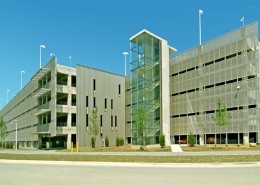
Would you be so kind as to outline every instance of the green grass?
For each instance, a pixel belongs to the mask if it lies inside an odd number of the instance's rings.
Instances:
[[[119,156],[111,155],[107,156],[101,155],[60,155],[56,155],[47,154],[49,155],[33,154],[0,154],[0,159],[17,160],[32,160],[55,161],[74,161],[97,162],[123,162],[146,163],[209,163],[232,162],[260,162],[260,155],[233,155],[225,156],[227,155],[217,156],[161,156]]]

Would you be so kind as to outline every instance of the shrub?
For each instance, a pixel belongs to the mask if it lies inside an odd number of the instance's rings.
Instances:
[[[159,143],[162,149],[163,148],[165,147],[165,135],[161,134],[159,137]]]
[[[13,142],[10,142],[10,148],[13,149]]]
[[[120,145],[120,139],[117,135],[116,142],[116,146],[119,147]]]
[[[2,148],[3,144],[2,146],[2,142],[0,142],[0,148]]]
[[[92,148],[95,148],[95,138],[93,137],[91,137],[91,144]]]
[[[124,144],[124,139],[122,138],[120,138],[120,143],[119,141],[120,146],[123,146]]]
[[[196,142],[195,139],[194,135],[191,133],[188,135],[188,144],[190,147],[194,147]]]
[[[109,147],[109,140],[107,135],[105,138],[105,146],[108,147]]]

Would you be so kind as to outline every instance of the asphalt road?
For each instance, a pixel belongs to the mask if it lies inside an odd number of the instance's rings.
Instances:
[[[81,165],[35,164],[24,164],[0,163],[0,184],[3,185],[68,185],[127,185],[167,185],[185,185],[189,184],[196,185],[250,185],[260,185],[260,166],[242,167],[196,167],[171,167],[139,166],[112,166],[104,164],[105,165]]]

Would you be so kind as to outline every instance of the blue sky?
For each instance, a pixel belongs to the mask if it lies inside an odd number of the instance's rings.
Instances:
[[[58,63],[64,65],[69,65],[69,61],[68,57],[72,55],[72,66],[74,67],[78,64],[84,65],[123,75],[124,73],[124,57],[122,53],[129,50],[129,38],[144,28],[168,41],[169,45],[177,49],[178,53],[197,46],[199,42],[198,19],[198,10],[201,9],[205,12],[202,16],[202,43],[233,30],[242,26],[240,19],[244,15],[246,24],[260,20],[260,15],[259,11],[260,5],[260,0],[220,0],[216,1],[204,0],[111,0],[48,0],[41,1],[26,0],[0,0],[0,66],[1,70],[0,77],[0,98],[4,98],[3,107],[6,103],[7,93],[7,89],[11,90],[9,94],[9,100],[20,91],[20,71],[23,70],[27,72],[23,76],[23,84],[26,84],[39,68],[39,45],[43,44],[47,47],[42,50],[42,62],[44,66],[50,59],[50,52],[54,53],[58,58]]]

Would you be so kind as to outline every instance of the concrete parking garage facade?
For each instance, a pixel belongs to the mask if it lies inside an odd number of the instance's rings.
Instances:
[[[167,41],[146,30],[143,30],[130,38],[131,45],[130,52],[130,64],[131,70],[130,75],[126,77],[108,72],[79,65],[75,68],[59,65],[56,57],[52,58],[49,63],[38,71],[21,91],[2,109],[0,113],[7,125],[9,133],[5,140],[11,142],[15,141],[15,123],[17,123],[18,142],[20,147],[36,147],[40,148],[53,147],[59,147],[70,148],[72,142],[79,142],[80,147],[90,147],[89,118],[94,106],[98,109],[100,131],[97,137],[97,146],[103,146],[105,137],[109,138],[111,145],[115,145],[115,137],[124,137],[126,144],[135,143],[134,136],[136,131],[133,116],[134,111],[140,106],[144,106],[146,110],[147,122],[146,132],[148,137],[147,144],[156,144],[161,133],[165,135],[167,146],[172,143],[187,144],[187,134],[193,133],[196,137],[197,144],[212,144],[227,140],[227,144],[248,144],[249,142],[260,143],[259,94],[259,65],[260,59],[259,54],[258,23],[254,22],[182,53],[172,56],[176,49],[168,45]],[[218,97],[222,99],[232,116],[231,122],[226,128],[217,127],[212,118],[216,111]]]

